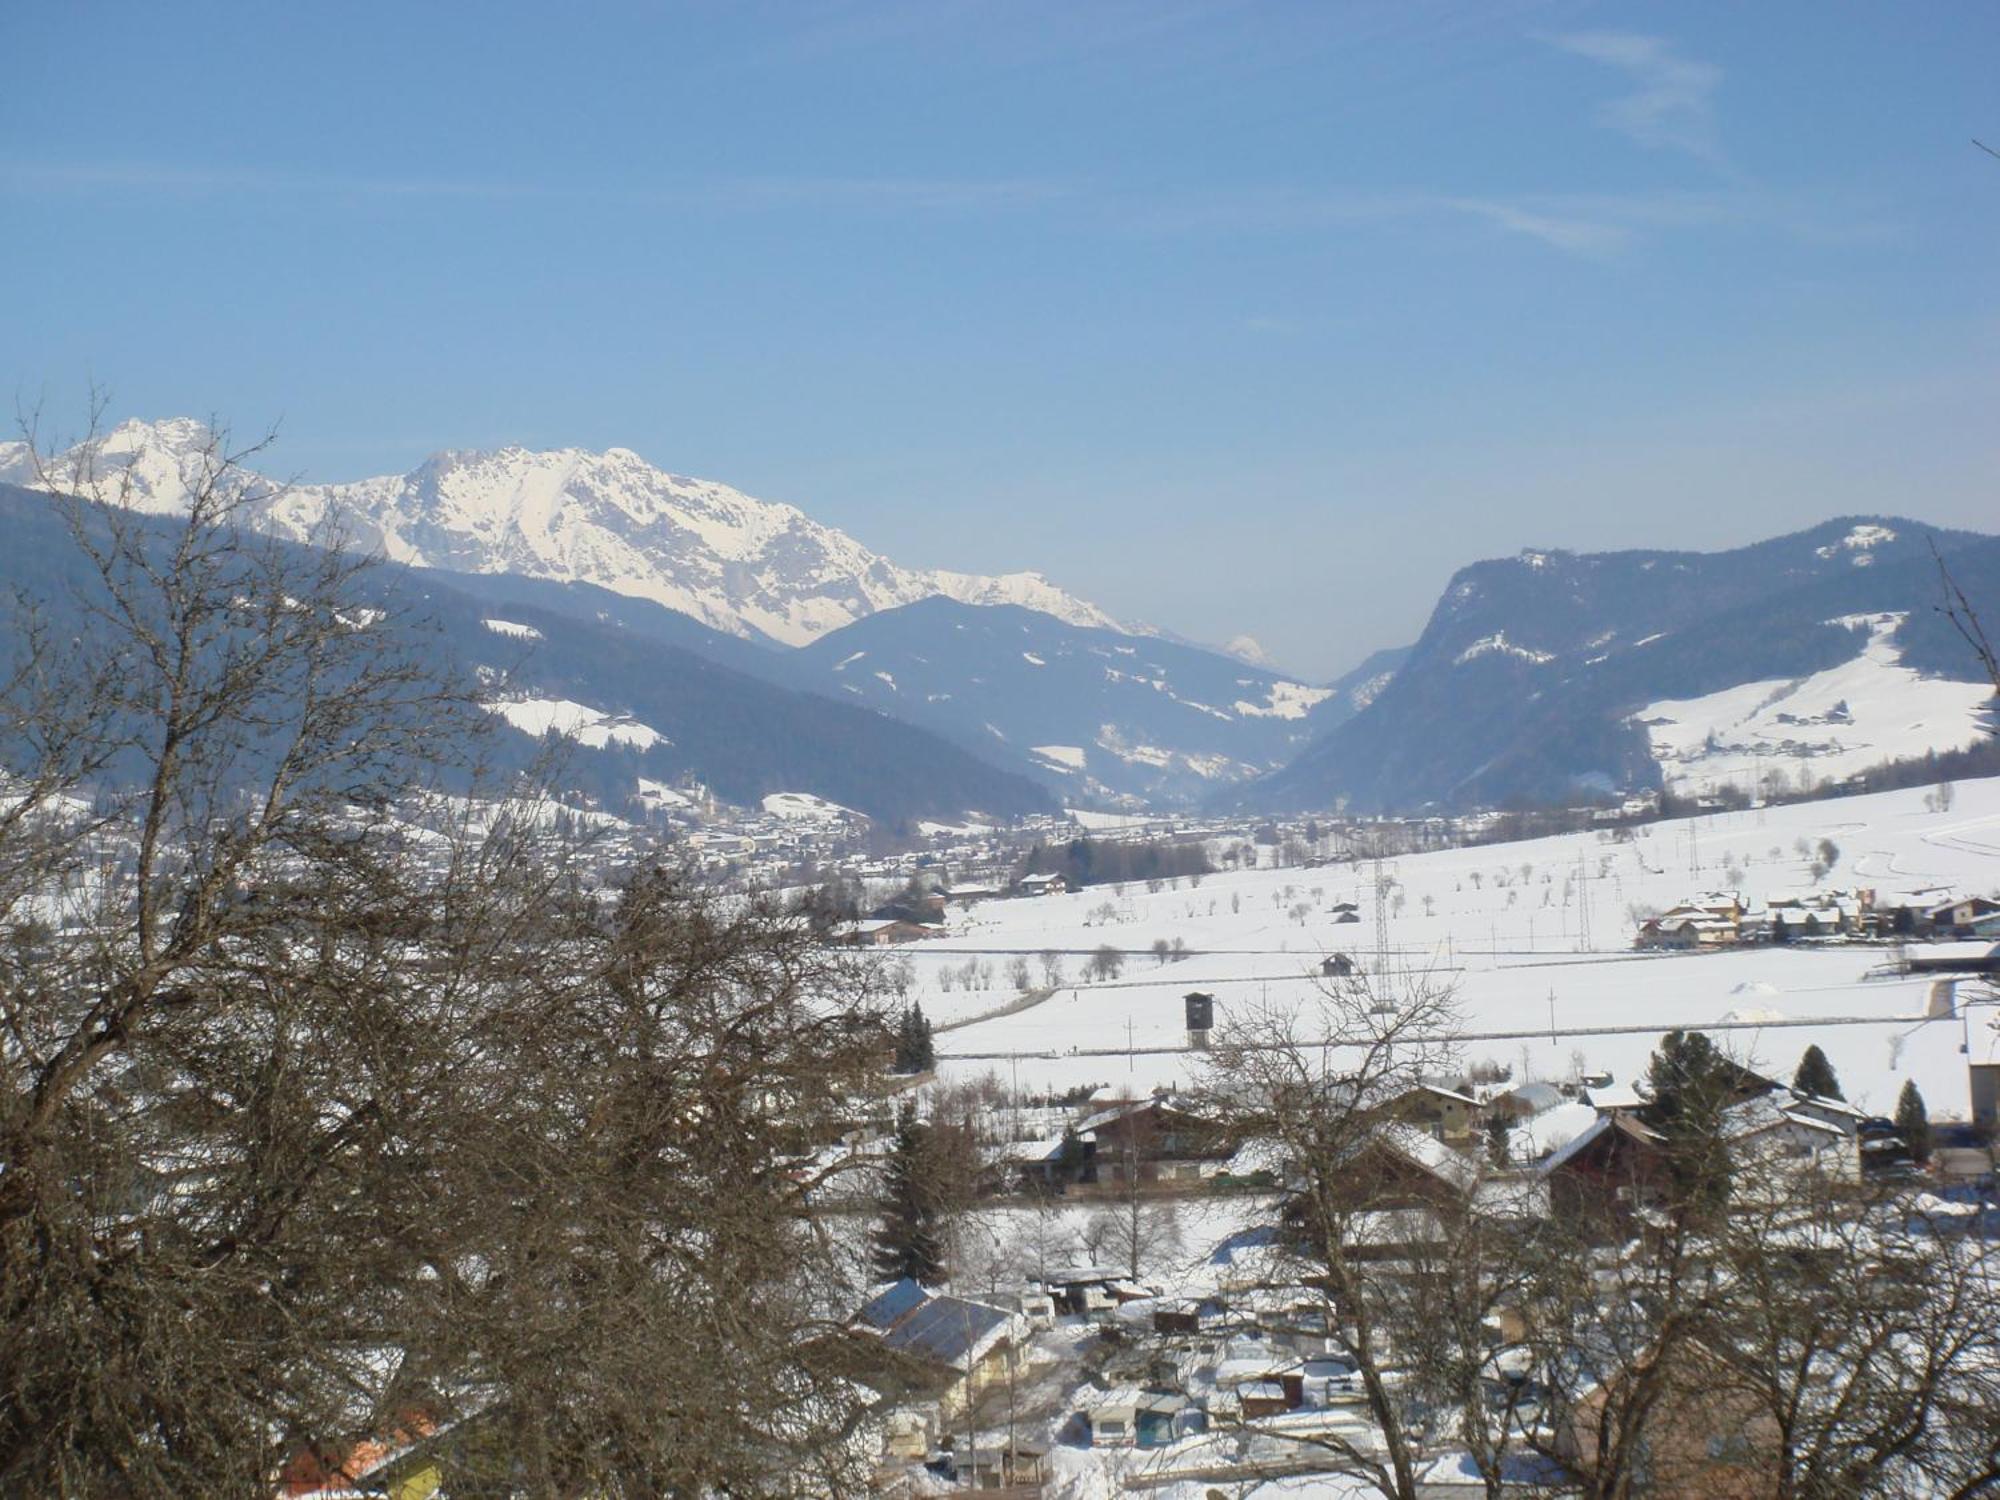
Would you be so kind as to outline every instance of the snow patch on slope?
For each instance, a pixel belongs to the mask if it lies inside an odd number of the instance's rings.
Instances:
[[[495,618],[482,619],[482,625],[489,631],[508,637],[529,640],[544,640],[543,632],[531,625]]]
[[[1897,533],[1889,528],[1871,524],[1861,524],[1854,527],[1838,542],[1815,549],[1819,558],[1831,560],[1844,551],[1855,554],[1849,560],[1856,566],[1866,566],[1874,561],[1869,550],[1879,545],[1896,540]]]
[[[617,745],[644,750],[671,743],[665,735],[627,715],[608,714],[573,700],[525,698],[490,703],[484,706],[516,728],[537,737],[554,732],[595,750]]]
[[[763,810],[770,815],[787,819],[826,821],[848,818],[865,818],[864,814],[812,794],[799,792],[779,792],[766,795],[761,802]]]
[[[1455,664],[1462,665],[1485,655],[1494,654],[1508,655],[1535,664],[1545,664],[1555,659],[1553,653],[1522,646],[1509,641],[1504,630],[1473,642],[1456,656]]]
[[[1255,717],[1272,717],[1291,720],[1304,719],[1316,705],[1332,696],[1332,689],[1314,687],[1286,680],[1277,680],[1268,684],[1265,703],[1260,704],[1238,699],[1232,706],[1238,714]]]
[[[1827,623],[1868,628],[1870,637],[1859,655],[1844,664],[1800,679],[1756,681],[1690,700],[1665,700],[1648,705],[1631,718],[1645,728],[1669,790],[1695,794],[1730,785],[1753,791],[1759,774],[1782,773],[1793,786],[1804,775],[1815,784],[1847,778],[1880,763],[1970,745],[1984,737],[1982,713],[1993,697],[1986,685],[1927,678],[1902,665],[1894,639],[1902,613],[1843,617]]]

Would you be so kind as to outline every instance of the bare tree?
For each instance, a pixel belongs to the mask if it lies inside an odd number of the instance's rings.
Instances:
[[[1385,1133],[1415,1130],[1399,1122],[1399,1100],[1452,1056],[1457,1025],[1451,989],[1421,975],[1393,994],[1355,976],[1322,984],[1316,1002],[1300,1010],[1272,1008],[1250,1013],[1222,1034],[1203,1093],[1204,1103],[1234,1139],[1260,1143],[1284,1161],[1289,1185],[1283,1205],[1283,1250],[1275,1284],[1308,1290],[1331,1345],[1354,1368],[1372,1431],[1351,1434],[1339,1428],[1295,1437],[1296,1448],[1314,1451],[1330,1471],[1352,1476],[1391,1500],[1414,1500],[1424,1462],[1431,1454],[1435,1395],[1409,1380],[1409,1362],[1417,1352],[1416,1316],[1426,1317],[1422,1278],[1385,1274],[1381,1259],[1389,1241],[1429,1237],[1454,1211],[1447,1202],[1476,1180],[1480,1168],[1468,1159],[1456,1183],[1432,1179],[1427,1169],[1408,1171],[1383,1149]]]
[[[1083,978],[1088,982],[1107,982],[1118,978],[1123,968],[1123,953],[1113,945],[1099,945],[1083,965]]]
[[[884,1048],[862,975],[822,955],[807,923],[754,902],[719,910],[674,876],[644,875],[609,901],[528,787],[481,788],[466,740],[480,714],[427,664],[427,642],[351,555],[262,539],[247,525],[272,498],[219,436],[192,462],[184,517],[137,515],[87,443],[64,471],[42,470],[76,551],[6,639],[0,737],[0,1493],[266,1497],[280,1468],[337,1477],[355,1439],[399,1433],[473,1492],[647,1496],[702,1490],[756,1493],[802,1463],[841,1483],[857,1404],[831,1324],[847,1292],[839,1254],[809,1218],[816,1149]]]
[[[2000,695],[2000,658],[1987,635],[1978,612],[1957,581],[1933,539],[1930,544],[1939,573],[1943,601],[1937,606],[1973,653],[1992,684],[1996,695]]]

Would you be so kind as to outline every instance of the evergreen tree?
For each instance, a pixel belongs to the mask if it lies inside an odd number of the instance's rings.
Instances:
[[[1086,1146],[1072,1125],[1066,1126],[1062,1137],[1055,1166],[1057,1179],[1065,1184],[1076,1181],[1088,1157]]]
[[[923,1014],[920,1005],[913,1005],[904,1010],[898,1023],[891,1069],[893,1073],[907,1075],[927,1072],[935,1066],[935,1050],[931,1025]]]
[[[1770,937],[1772,944],[1788,944],[1793,936],[1782,912],[1778,912],[1773,915]]]
[[[1487,1117],[1485,1123],[1486,1146],[1491,1164],[1497,1168],[1505,1168],[1511,1161],[1511,1136],[1515,1122],[1511,1114],[1495,1108]]]
[[[930,1181],[930,1128],[916,1120],[914,1109],[906,1103],[899,1113],[897,1135],[887,1163],[881,1222],[871,1238],[876,1275],[885,1280],[911,1278],[925,1285],[938,1285],[944,1278],[943,1240],[938,1225],[937,1196]]]
[[[1792,1084],[1793,1089],[1800,1093],[1835,1100],[1844,1100],[1844,1096],[1834,1070],[1819,1045],[1809,1045],[1802,1057]]]
[[[1675,1030],[1667,1033],[1649,1062],[1650,1122],[1663,1134],[1677,1213],[1701,1213],[1721,1208],[1729,1193],[1730,1173],[1727,1148],[1722,1136],[1722,1117],[1741,1072],[1702,1032]]]
[[[1928,1162],[1931,1154],[1931,1130],[1925,1103],[1913,1080],[1907,1080],[1899,1096],[1894,1117],[1898,1133],[1907,1145],[1914,1160],[1920,1165]]]

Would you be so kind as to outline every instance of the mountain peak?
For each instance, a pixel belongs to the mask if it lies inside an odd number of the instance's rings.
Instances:
[[[199,452],[209,445],[214,435],[208,424],[193,418],[178,417],[153,420],[127,419],[103,434],[97,446],[106,453],[126,453],[154,447],[184,454]]]
[[[1080,625],[1125,630],[1112,616],[1032,571],[994,576],[902,567],[791,505],[758,499],[724,484],[661,470],[629,447],[536,449],[511,444],[495,449],[440,448],[408,473],[344,483],[293,486],[260,513],[260,523],[279,534],[306,540],[328,518],[390,559],[408,565],[584,582],[656,602],[734,635],[798,646],[876,611],[938,594],[972,604],[1014,603]],[[119,423],[94,447],[95,462],[128,475],[127,503],[157,514],[184,508],[210,429],[196,420]],[[34,482],[25,444],[0,445],[0,479]],[[80,446],[60,460],[79,464],[87,454]]]
[[[216,433],[205,422],[185,417],[152,420],[128,419],[47,459],[46,467],[53,487],[96,491],[105,498],[121,500],[133,510],[151,514],[169,514],[186,509],[190,493],[202,482],[205,456],[218,446]],[[0,480],[32,487],[37,483],[35,460],[26,442],[0,444]]]

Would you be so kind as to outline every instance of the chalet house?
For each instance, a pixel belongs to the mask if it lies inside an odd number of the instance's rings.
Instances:
[[[1066,893],[1070,888],[1067,878],[1059,872],[1023,874],[1015,883],[1015,887],[1020,895],[1030,897]]]
[[[1782,1178],[1796,1171],[1817,1171],[1848,1181],[1859,1181],[1863,1171],[1857,1130],[1863,1118],[1856,1110],[1839,1116],[1829,1106],[1839,1103],[1780,1092],[1743,1101],[1724,1112],[1724,1129],[1734,1160],[1748,1172],[1738,1174],[1738,1193],[1757,1193],[1759,1181],[1774,1173]]]
[[[1218,1174],[1233,1154],[1233,1146],[1216,1123],[1177,1104],[1170,1096],[1117,1104],[1098,1111],[1077,1124],[1076,1134],[1094,1137],[1094,1181],[1126,1182],[1135,1174],[1140,1183],[1201,1180]]]
[[[1440,1140],[1451,1143],[1462,1143],[1471,1137],[1485,1112],[1481,1102],[1466,1094],[1439,1085],[1420,1084],[1404,1093],[1389,1106],[1395,1118],[1421,1129]]]
[[[882,1291],[856,1314],[852,1325],[861,1336],[875,1338],[882,1350],[904,1368],[916,1370],[923,1384],[935,1394],[942,1423],[969,1408],[986,1390],[1005,1382],[1016,1370],[1017,1351],[1026,1344],[1027,1324],[1018,1314],[991,1305],[929,1291],[907,1277]]]
[[[1095,1180],[1096,1139],[1093,1133],[1003,1143],[991,1148],[986,1155],[983,1174],[990,1190],[1005,1192],[1026,1189],[1058,1189],[1070,1182]]]
[[[1740,895],[1733,892],[1703,894],[1640,924],[1636,942],[1639,948],[1689,949],[1733,946],[1743,940],[1744,904]]]
[[[1783,1105],[1787,1111],[1813,1118],[1839,1128],[1847,1138],[1853,1139],[1867,1117],[1862,1111],[1842,1100],[1834,1099],[1787,1089]]]
[[[1668,1179],[1665,1137],[1632,1114],[1601,1114],[1597,1122],[1543,1161],[1540,1171],[1549,1184],[1552,1213],[1573,1222],[1597,1225],[1614,1234],[1620,1233],[1636,1211],[1656,1205],[1664,1196]]]
[[[1834,891],[1818,890],[1771,896],[1766,901],[1767,910],[1757,924],[1761,935],[1779,941],[1783,935],[1812,937],[1873,935],[1880,926],[1873,888]]]
[[[1357,1219],[1373,1214],[1465,1201],[1477,1190],[1482,1173],[1479,1163],[1469,1155],[1455,1150],[1419,1127],[1394,1120],[1375,1130],[1340,1163],[1339,1183],[1345,1206],[1356,1213]],[[1371,1242],[1374,1231],[1357,1226],[1356,1235]]]
[[[1354,960],[1346,953],[1334,953],[1322,959],[1320,967],[1321,976],[1331,978],[1344,978],[1353,976],[1357,972]]]
[[[1973,935],[1971,930],[1980,919],[2000,914],[2000,902],[1981,896],[1968,896],[1933,908],[1928,914],[1929,924],[1933,932],[1943,935],[1956,935],[1963,929],[1967,936]]]
[[[1634,945],[1641,950],[1690,950],[1698,946],[1699,934],[1697,923],[1703,919],[1690,915],[1675,915],[1669,914],[1647,919],[1640,924]]]

